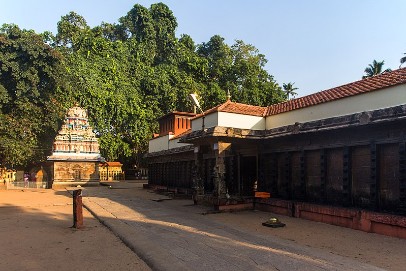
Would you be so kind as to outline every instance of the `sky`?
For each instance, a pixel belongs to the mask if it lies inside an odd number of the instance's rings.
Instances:
[[[406,51],[406,6],[406,0],[230,0],[162,0],[173,12],[178,21],[177,36],[189,34],[197,44],[208,41],[213,35],[221,35],[230,46],[237,40],[242,40],[246,43],[254,45],[267,59],[266,69],[280,85],[291,82],[297,89],[298,97],[356,81],[361,79],[365,68],[374,60],[385,61],[385,68],[398,69],[399,61]],[[13,23],[24,29],[32,29],[37,32],[50,31],[56,34],[57,24],[61,17],[73,11],[83,16],[91,27],[97,26],[102,22],[115,23],[137,3],[147,7],[159,1],[141,0],[34,0],[0,0],[0,25],[4,23]]]

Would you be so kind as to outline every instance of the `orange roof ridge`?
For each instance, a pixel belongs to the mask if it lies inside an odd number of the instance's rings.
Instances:
[[[203,114],[206,115],[210,114],[214,112],[220,112],[231,113],[249,115],[255,116],[259,116],[263,117],[266,113],[267,111],[267,107],[246,104],[234,102],[230,101],[232,100],[227,100],[227,101],[217,106],[207,110],[202,114],[195,116],[195,118],[200,118]]]
[[[393,86],[406,83],[406,68],[401,68],[391,72],[387,72],[371,77],[322,91],[298,98],[272,105],[268,106],[265,116],[275,115],[286,112],[319,104],[336,100],[343,98],[357,95]]]
[[[187,134],[191,133],[192,131],[192,129],[190,128],[187,130],[186,130],[183,132],[171,138],[168,139],[171,140],[172,140],[180,138]]]

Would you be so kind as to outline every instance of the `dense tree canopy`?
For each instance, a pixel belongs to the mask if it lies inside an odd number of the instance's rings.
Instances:
[[[62,57],[60,53],[52,48],[43,41],[43,36],[36,34],[32,31],[21,30],[15,25],[4,25],[0,30],[0,159],[0,163],[7,166],[26,165],[33,161],[42,161],[51,148],[52,140],[56,133],[64,110],[60,102],[60,96],[64,87]]]
[[[102,155],[109,160],[119,159],[123,162],[138,162],[135,158],[147,150],[148,140],[157,129],[156,118],[173,110],[190,111],[193,106],[186,100],[189,93],[196,93],[200,96],[203,109],[207,109],[225,101],[228,90],[234,101],[258,105],[268,105],[286,99],[286,95],[270,74],[264,69],[267,60],[255,47],[238,40],[230,47],[221,36],[215,35],[207,42],[197,45],[189,35],[175,36],[177,21],[171,10],[165,4],[159,3],[146,8],[137,4],[115,24],[103,23],[91,29],[83,17],[73,12],[61,17],[55,37],[48,34],[39,35],[31,31],[21,30],[16,26],[4,26],[0,35],[0,116],[2,120],[0,128],[0,158],[16,165],[25,165],[37,157],[32,154],[33,150],[50,150],[52,141],[64,111],[75,103],[88,109],[91,123],[100,139]]]

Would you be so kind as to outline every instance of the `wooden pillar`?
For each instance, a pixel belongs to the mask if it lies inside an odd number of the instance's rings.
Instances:
[[[287,197],[288,199],[292,199],[292,179],[291,161],[291,154],[290,152],[286,152],[285,161],[285,181]]]
[[[302,150],[301,152],[300,159],[300,192],[301,198],[302,200],[306,200],[306,166],[305,151]]]
[[[321,189],[320,202],[322,202],[323,203],[327,201],[326,184],[326,165],[327,167],[325,151],[326,150],[322,149],[320,151],[320,181]]]
[[[399,145],[399,174],[400,172],[399,180],[400,192],[399,199],[401,207],[401,208],[406,210],[406,143],[402,141]]]
[[[377,147],[376,145],[373,141],[370,145],[370,199],[371,207],[372,205],[375,209],[379,209],[379,183],[377,171]]]
[[[79,228],[83,227],[83,217],[82,198],[82,193],[81,195],[82,190],[80,189],[73,191],[73,226],[71,227],[75,228],[79,229]]]
[[[164,162],[160,164],[160,181],[159,185],[166,185],[165,172],[165,167],[166,163]]]
[[[265,156],[264,152],[265,148],[265,146],[262,141],[260,144],[260,147],[258,151],[257,162],[257,187],[258,191],[266,191],[265,169],[264,162],[265,164]]]
[[[277,196],[279,195],[278,186],[278,165],[277,154],[275,153],[271,153],[268,158],[270,162],[270,171],[269,175],[270,181],[270,191],[272,196]]]
[[[228,184],[229,186],[227,188],[230,195],[231,191],[234,195],[235,193],[235,185],[236,185],[234,173],[235,168],[234,161],[234,156],[229,156],[227,159],[227,164],[226,175],[228,179]]]
[[[241,188],[241,156],[239,153],[237,156],[237,175],[238,191],[238,195],[241,196],[241,191],[242,193]]]
[[[343,198],[343,205],[348,206],[352,205],[352,184],[351,163],[351,152],[350,147],[344,147],[343,152],[343,192],[342,190]]]

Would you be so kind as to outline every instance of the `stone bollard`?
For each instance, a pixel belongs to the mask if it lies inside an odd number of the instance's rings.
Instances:
[[[73,223],[74,223],[72,227],[78,229],[83,227],[83,216],[82,205],[83,207],[82,200],[82,190],[80,189],[73,191]]]

